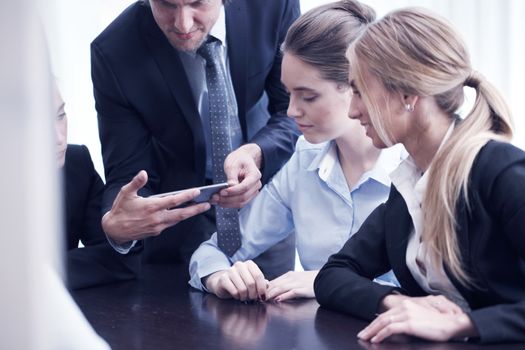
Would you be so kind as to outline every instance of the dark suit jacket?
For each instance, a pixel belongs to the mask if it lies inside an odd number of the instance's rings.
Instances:
[[[150,178],[141,195],[177,190],[205,184],[205,147],[203,127],[186,74],[178,55],[156,24],[149,7],[138,2],[129,7],[104,30],[91,44],[92,62],[92,75],[107,184],[103,202],[103,210],[109,210],[118,191],[141,169],[147,170]],[[299,15],[299,0],[234,0],[225,7],[229,63],[239,111],[239,118],[245,141],[259,144],[263,153],[263,183],[268,180],[292,154],[298,133],[294,122],[285,115],[289,99],[280,82],[280,46],[290,25]],[[145,241],[144,259],[148,261],[189,260],[192,252],[215,231],[214,218],[208,213],[181,222],[157,237]],[[269,102],[267,108],[260,104],[265,92]]]
[[[101,212],[100,207],[103,191],[103,182],[94,168],[88,149],[84,146],[74,145],[68,145],[64,168],[65,223],[66,233],[68,286],[73,289],[87,287],[117,281],[135,278],[140,267],[140,259],[136,250],[125,256],[114,251],[107,241],[101,226]],[[79,242],[83,244],[85,248],[78,248]]]
[[[466,288],[457,281],[445,267],[447,275],[469,305],[472,310],[469,315],[479,332],[481,342],[492,342],[525,341],[525,152],[509,144],[492,141],[482,148],[473,166],[469,188],[470,210],[462,199],[458,202],[457,219],[457,237],[464,267],[476,286],[472,288]],[[402,293],[412,296],[426,295],[414,279],[406,265],[406,252],[409,234],[412,230],[412,221],[403,198],[393,187],[388,201],[376,209],[365,222],[358,233],[346,243],[340,252],[332,256],[320,272],[314,284],[316,296],[321,305],[371,320],[377,312],[379,303],[393,288],[374,284],[369,280],[392,268],[402,287]]]

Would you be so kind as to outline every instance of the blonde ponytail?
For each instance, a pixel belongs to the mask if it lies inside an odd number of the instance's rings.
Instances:
[[[457,279],[466,286],[473,284],[463,267],[459,252],[456,233],[457,223],[455,219],[457,211],[458,199],[463,199],[469,209],[468,187],[470,175],[473,164],[480,150],[489,140],[510,141],[512,134],[512,123],[510,111],[501,96],[493,86],[478,73],[472,72],[465,81],[465,85],[476,89],[476,99],[472,109],[465,119],[460,122],[447,142],[433,160],[423,207],[424,209],[423,240],[428,242],[430,249],[434,252],[432,256],[434,263],[438,264],[441,258]]]

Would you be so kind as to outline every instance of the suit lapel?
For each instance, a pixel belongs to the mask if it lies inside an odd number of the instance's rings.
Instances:
[[[396,195],[392,200],[391,210],[387,215],[385,222],[388,222],[387,233],[387,249],[391,254],[392,266],[397,277],[403,288],[412,296],[422,296],[427,294],[414,279],[406,264],[406,253],[408,242],[409,234],[413,229],[412,221],[405,202],[395,188]],[[458,226],[460,229],[457,233],[458,244],[463,264],[470,276],[475,276],[471,270],[472,262],[470,261],[468,231],[468,209],[464,200],[459,200],[457,211]],[[461,284],[454,276],[445,264],[444,269],[447,276],[465,300],[472,300],[473,291]],[[479,284],[479,281],[474,282]]]
[[[238,107],[239,119],[245,140],[247,136],[246,109],[246,99],[247,71],[247,56],[244,51],[248,49],[246,31],[248,27],[247,22],[246,5],[246,1],[237,1],[225,6],[226,20],[226,27],[229,64]]]
[[[386,237],[387,251],[389,252],[393,270],[402,287],[412,296],[427,295],[415,280],[412,275],[406,264],[406,254],[409,235],[413,228],[412,220],[408,211],[406,204],[398,191],[392,185],[392,193],[389,199],[390,204],[388,207],[385,219],[386,229],[387,234]]]
[[[195,167],[198,173],[204,173],[205,169],[205,148],[203,128],[199,112],[196,105],[187,76],[181,61],[175,49],[173,48],[155,22],[150,9],[143,17],[141,24],[145,40],[150,52],[154,58],[162,75],[172,94],[175,104],[177,104],[182,112],[182,115],[192,130],[195,154]]]

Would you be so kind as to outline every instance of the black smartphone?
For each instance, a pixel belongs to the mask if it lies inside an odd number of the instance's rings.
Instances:
[[[214,194],[227,187],[228,187],[228,183],[223,183],[215,184],[199,187],[196,188],[200,190],[200,194],[192,200],[192,202],[199,203],[208,202]],[[149,196],[149,198],[160,198],[180,193],[189,190],[187,189],[183,190],[180,190],[169,192],[153,195]]]

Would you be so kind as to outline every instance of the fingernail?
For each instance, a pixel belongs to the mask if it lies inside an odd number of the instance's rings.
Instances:
[[[266,301],[266,295],[264,294],[261,295],[261,300],[264,301]]]

